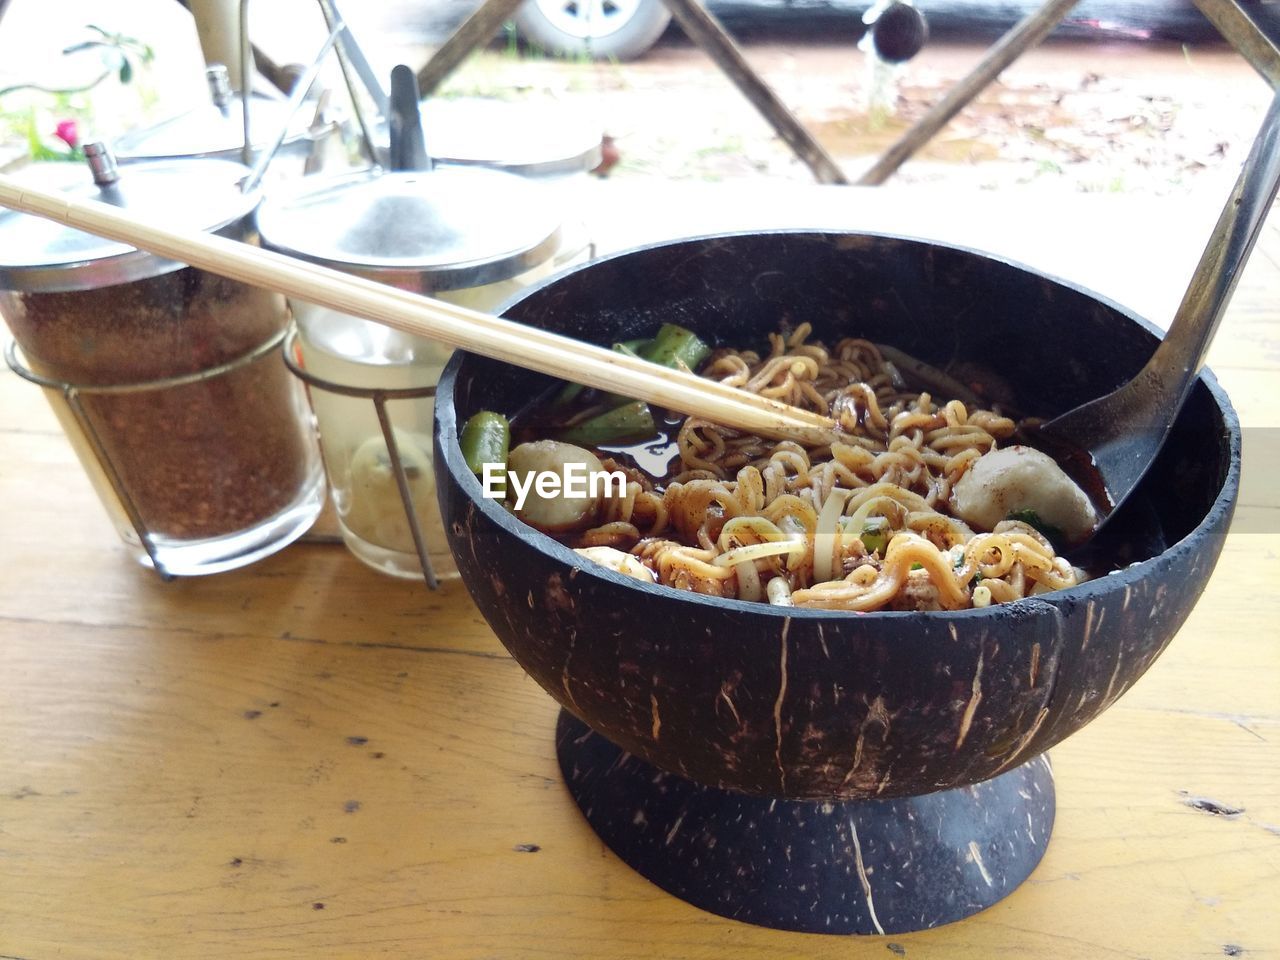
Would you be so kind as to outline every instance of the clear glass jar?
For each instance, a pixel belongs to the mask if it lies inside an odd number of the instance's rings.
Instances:
[[[297,194],[269,199],[258,213],[258,227],[264,246],[403,289],[490,313],[524,287],[552,272],[562,239],[557,195],[515,175],[479,168],[439,167],[429,171],[364,172],[322,181]],[[404,471],[412,515],[406,509],[372,392],[434,388],[452,350],[356,317],[292,300],[302,364],[308,383],[341,536],[354,555],[373,568],[399,578],[424,578],[410,515],[422,532],[426,556],[436,580],[454,579],[457,573],[439,518],[432,447],[434,403],[430,396],[388,400],[385,407]]]
[[[262,349],[280,337],[289,319],[283,297],[189,267],[161,275],[87,290],[0,293],[0,311],[18,341],[27,368],[46,382],[69,386],[84,421],[69,406],[66,388],[47,387],[47,396],[121,536],[137,549],[139,559],[173,575],[208,574],[240,566],[280,549],[307,530],[324,504],[324,479],[304,394],[273,349]]]
[[[306,531],[324,505],[324,477],[312,420],[303,391],[285,366],[279,348],[290,318],[283,297],[44,219],[0,211],[0,311],[21,350],[9,354],[13,369],[42,386],[117,529],[142,560],[166,575],[208,574],[241,566],[282,548]],[[65,192],[146,215],[161,214],[176,227],[253,241],[252,218],[261,195],[241,188],[249,169],[239,164],[215,159],[166,160],[130,165],[122,175],[110,150],[99,141],[84,146],[88,169],[70,170],[58,185]]]
[[[357,558],[380,572],[407,579],[422,579],[423,572],[374,403],[368,398],[343,395],[315,387],[309,393],[318,424],[329,486],[343,541]],[[304,302],[292,301],[303,365],[309,374],[331,383],[372,391],[434,387],[453,349],[368,321]],[[435,578],[443,582],[459,575],[446,540],[437,504],[432,439],[434,400],[429,397],[389,400],[386,406],[416,516]],[[436,292],[436,298],[490,312],[524,286],[551,273],[550,261],[516,277],[473,288]]]

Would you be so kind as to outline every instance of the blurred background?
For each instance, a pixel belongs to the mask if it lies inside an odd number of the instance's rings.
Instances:
[[[1082,0],[1047,42],[1023,56],[890,181],[995,188],[1181,195],[1206,189],[1219,198],[1243,156],[1268,96],[1266,88],[1188,0]],[[703,51],[671,24],[660,0],[529,0],[483,49],[466,59],[437,92],[438,99],[491,98],[513,103],[549,102],[610,140],[605,163],[609,177],[719,181],[754,178],[812,181],[812,175]],[[0,168],[71,155],[86,136],[113,137],[208,101],[193,14],[176,0],[142,0],[111,4],[64,0],[6,0],[0,8]],[[917,0],[931,31],[920,54],[900,66],[875,65],[864,43],[866,0],[712,0],[708,5],[741,43],[749,61],[852,179],[978,61],[993,40],[1036,4],[955,0]],[[379,77],[399,61],[417,68],[477,6],[475,0],[372,0],[342,10]],[[309,63],[327,32],[311,0],[262,0],[250,6],[250,33],[256,47],[278,65]],[[1246,0],[1263,20],[1280,13],[1275,5]],[[341,91],[341,79],[330,63],[321,82]]]

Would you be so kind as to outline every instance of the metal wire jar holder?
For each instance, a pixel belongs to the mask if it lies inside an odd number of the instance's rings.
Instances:
[[[299,363],[295,352],[298,336],[297,325],[293,322],[283,334],[282,352],[285,364],[292,373],[308,386],[341,396],[368,399],[372,401],[387,449],[398,491],[426,585],[433,591],[438,589],[438,581],[431,563],[425,540],[413,501],[408,481],[390,419],[386,407],[387,401],[432,398],[436,395],[436,386],[391,389],[354,387],[317,376],[304,369]]]
[[[89,412],[82,402],[82,396],[106,396],[132,394],[170,389],[213,379],[249,365],[276,350],[285,339],[288,328],[279,331],[262,344],[239,356],[223,363],[188,374],[126,384],[84,385],[44,376],[30,369],[20,358],[20,349],[16,341],[10,340],[4,350],[5,361],[10,369],[20,377],[43,388],[59,391],[75,418],[83,435],[89,442],[93,455],[112,489],[152,567],[165,581],[174,579],[176,575],[168,571],[159,557],[150,531],[117,466],[111,459]]]

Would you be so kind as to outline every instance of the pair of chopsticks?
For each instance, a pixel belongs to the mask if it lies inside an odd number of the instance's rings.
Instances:
[[[144,218],[97,201],[76,199],[0,177],[0,206],[49,219],[238,281],[366,319],[451,346],[570,381],[651,402],[664,408],[765,437],[817,444],[830,443],[836,425],[829,418],[729,386],[495,316],[404,291],[219,236],[173,230],[154,218]]]

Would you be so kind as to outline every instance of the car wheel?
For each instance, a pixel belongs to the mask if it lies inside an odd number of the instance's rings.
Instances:
[[[633,59],[647,51],[664,31],[671,16],[662,0],[526,0],[513,17],[520,36],[528,43],[560,56],[626,60]]]

